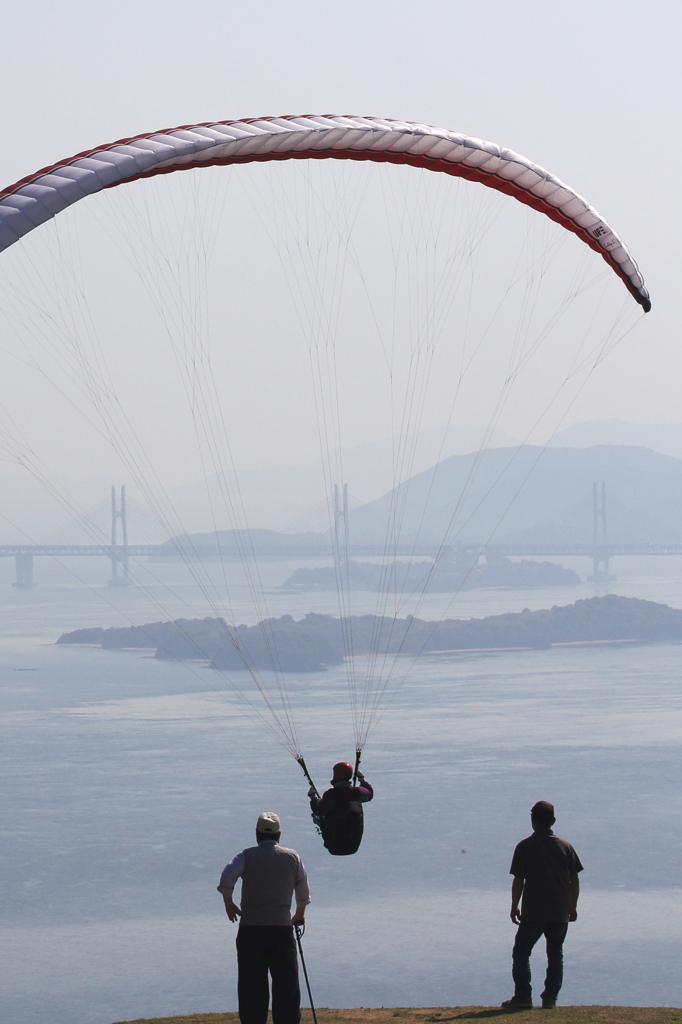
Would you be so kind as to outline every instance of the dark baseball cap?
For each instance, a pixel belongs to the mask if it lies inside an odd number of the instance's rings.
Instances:
[[[538,821],[551,823],[551,820],[555,818],[554,807],[551,803],[542,800],[535,803],[535,804],[531,809],[531,815]]]

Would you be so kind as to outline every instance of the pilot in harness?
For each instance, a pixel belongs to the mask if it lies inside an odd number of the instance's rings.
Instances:
[[[308,792],[313,820],[323,838],[325,848],[334,856],[346,856],[356,853],[362,840],[364,825],[363,804],[373,800],[373,789],[359,769],[359,757],[357,757],[355,771],[349,763],[341,762],[334,765],[331,786],[321,797],[310,779],[311,785]]]

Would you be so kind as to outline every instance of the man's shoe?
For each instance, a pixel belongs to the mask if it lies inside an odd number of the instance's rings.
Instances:
[[[512,998],[502,1002],[501,1007],[506,1010],[517,1010],[532,1009],[533,1005],[531,997],[525,997],[513,996]]]
[[[542,1009],[556,1009],[556,1000],[549,998],[542,998]]]

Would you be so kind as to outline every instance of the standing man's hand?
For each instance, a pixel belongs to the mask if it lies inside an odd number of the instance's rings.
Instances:
[[[510,917],[513,923],[517,925],[521,923],[519,908],[524,886],[524,879],[520,876],[515,876],[512,883],[511,896],[511,906]]]
[[[238,920],[241,914],[240,908],[233,902],[231,898],[225,897],[224,899],[226,912],[228,917],[231,922],[234,922]]]
[[[573,922],[577,920],[577,907],[580,891],[579,875],[575,874],[571,879],[571,897],[569,911],[569,922]]]
[[[297,907],[297,908],[292,918],[292,925],[304,923],[305,913],[305,907]]]

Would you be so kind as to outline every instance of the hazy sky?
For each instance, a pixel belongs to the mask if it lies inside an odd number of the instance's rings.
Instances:
[[[28,2],[8,8],[3,20],[2,84],[4,141],[0,157],[0,184],[5,185],[58,159],[116,138],[187,123],[280,113],[327,112],[371,114],[429,123],[498,142],[548,168],[588,199],[623,237],[641,267],[654,308],[588,383],[565,422],[613,417],[643,422],[678,422],[682,351],[678,341],[679,265],[677,238],[680,216],[676,169],[680,155],[680,64],[682,13],[673,3],[591,3],[463,2],[381,3],[232,2],[84,4]],[[53,451],[78,445],[87,453],[89,442],[74,422],[60,413],[51,419]],[[266,462],[263,452],[244,450],[243,464]],[[365,426],[359,421],[348,442],[360,444]],[[47,399],[37,398],[36,418],[45,414]],[[287,372],[284,362],[271,370],[274,381]],[[188,468],[176,474],[175,483],[192,479]],[[155,350],[150,350],[148,371],[154,373]],[[247,401],[238,387],[233,402]],[[13,384],[28,387],[20,372]],[[274,462],[285,457],[274,444]],[[302,446],[300,462],[312,455]],[[386,435],[378,426],[372,441]],[[179,465],[182,451],[168,460]],[[466,419],[476,423],[475,407]],[[153,400],[147,417],[155,419]]]

